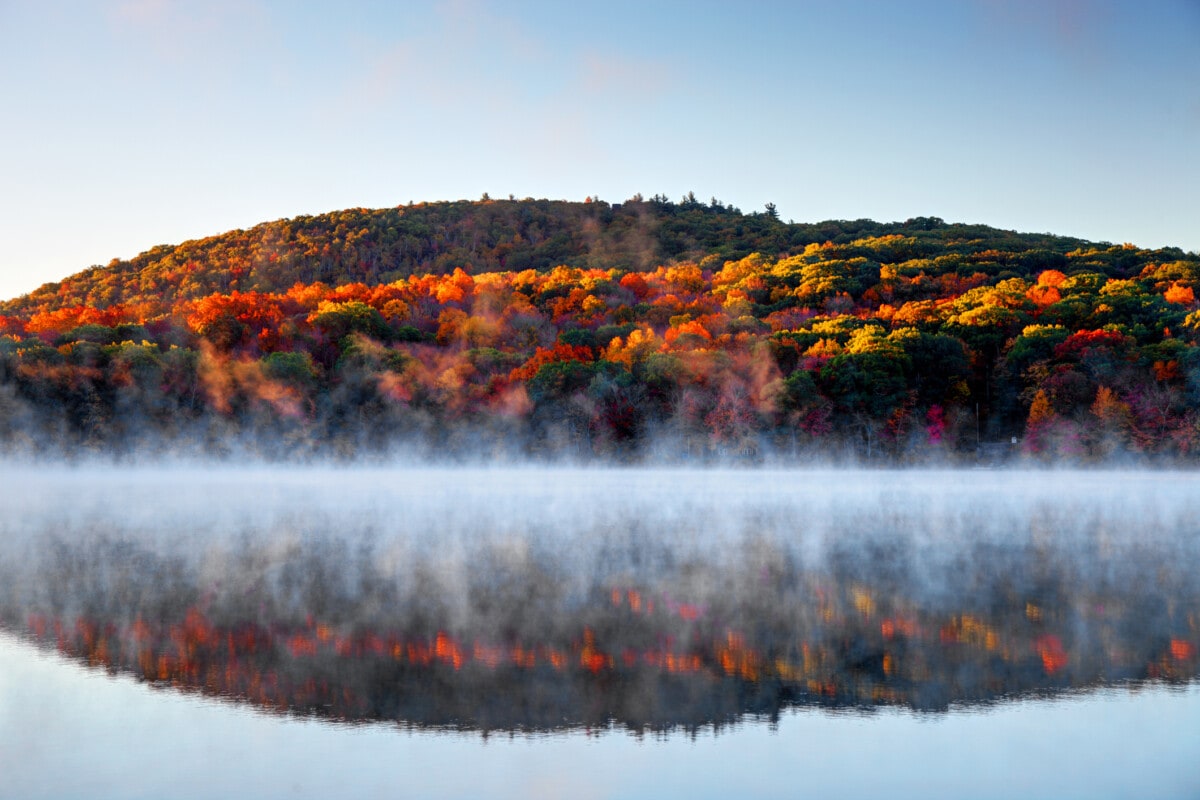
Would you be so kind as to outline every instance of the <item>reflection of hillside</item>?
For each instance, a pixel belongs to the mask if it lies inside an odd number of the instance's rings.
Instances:
[[[16,581],[3,609],[6,622],[78,659],[159,682],[289,712],[342,720],[396,720],[405,724],[477,730],[554,730],[612,725],[657,729],[727,724],[745,715],[773,715],[790,706],[857,707],[899,706],[924,711],[1143,679],[1186,681],[1200,675],[1200,593],[1191,570],[1148,547],[1107,556],[1085,548],[966,549],[951,579],[928,585],[911,553],[878,551],[863,559],[833,552],[821,569],[794,567],[785,552],[749,546],[739,560],[691,560],[663,567],[654,582],[599,570],[584,580],[566,563],[484,549],[472,556],[467,584],[440,574],[433,556],[408,572],[405,587],[383,579],[376,559],[364,556],[343,576],[330,573],[327,544],[296,546],[282,554],[265,545],[242,552],[237,566],[215,580],[204,563],[169,558],[127,541],[102,540],[90,546],[51,546],[30,582]]]

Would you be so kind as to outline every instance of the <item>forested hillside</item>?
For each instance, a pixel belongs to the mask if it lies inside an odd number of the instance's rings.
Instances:
[[[1025,458],[1097,461],[1120,457],[1157,462],[1192,461],[1200,444],[1200,316],[1194,294],[1200,275],[1200,257],[1173,248],[1155,251],[920,218],[888,225],[865,220],[790,225],[768,210],[754,214],[688,197],[678,203],[638,197],[623,203],[511,200],[423,204],[282,220],[113,261],[0,305],[0,441],[5,450],[25,452],[179,452],[354,456],[406,448],[436,457],[540,455],[664,460],[837,458],[900,461]]]

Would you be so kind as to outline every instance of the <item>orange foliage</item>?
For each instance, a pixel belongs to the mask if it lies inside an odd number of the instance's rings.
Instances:
[[[1041,424],[1052,418],[1054,413],[1048,397],[1045,391],[1039,389],[1034,398],[1031,404],[1028,419],[1029,426],[1033,427]]]
[[[1152,366],[1156,380],[1161,382],[1165,381],[1178,380],[1181,376],[1178,361],[1173,359],[1166,361],[1155,361]]]
[[[336,302],[344,302],[357,301],[369,304],[370,299],[375,291],[374,288],[360,282],[356,282],[339,286],[333,289],[331,295],[330,299]]]
[[[97,309],[82,305],[77,305],[53,311],[44,311],[33,314],[24,326],[27,333],[38,335],[49,342],[61,334],[83,325],[94,324],[112,326],[132,321],[124,306],[115,306],[105,309]]]
[[[914,325],[937,320],[939,315],[937,304],[933,301],[926,300],[924,301],[912,301],[906,302],[898,309],[894,311],[892,318],[893,323],[897,325]]]
[[[559,343],[549,350],[539,347],[535,351],[534,355],[521,366],[513,370],[509,376],[509,382],[527,381],[533,378],[544,365],[556,362],[574,361],[587,362],[594,360],[594,354],[591,348],[587,346],[578,346]]]
[[[315,311],[322,301],[327,300],[331,295],[332,290],[325,284],[320,282],[309,284],[296,283],[286,292],[285,297],[294,302],[306,311]]]
[[[277,295],[254,292],[244,292],[235,291],[227,295],[213,294],[190,303],[186,318],[187,324],[192,331],[202,335],[220,318],[230,317],[256,330],[279,325],[291,309],[285,310],[283,299]]]
[[[1050,269],[1044,271],[1038,275],[1037,282],[1037,286],[1050,287],[1058,287],[1065,281],[1067,276],[1059,270]]]
[[[1053,286],[1038,283],[1031,287],[1026,293],[1027,297],[1040,307],[1045,307],[1053,304],[1057,302],[1062,298],[1059,290]]]
[[[1195,301],[1194,291],[1191,287],[1182,285],[1178,283],[1173,283],[1164,293],[1165,300],[1170,303],[1182,305],[1192,305]]]
[[[664,339],[669,344],[673,344],[680,336],[688,336],[697,337],[706,341],[711,341],[713,337],[709,331],[697,320],[691,320],[671,327],[665,332]]]
[[[446,308],[438,315],[438,329],[436,335],[436,341],[441,345],[446,345],[458,339],[461,330],[468,318],[466,312],[456,308]]]
[[[456,268],[451,275],[441,277],[431,288],[433,296],[442,304],[453,302],[460,303],[473,294],[475,284],[474,279],[460,268]]]

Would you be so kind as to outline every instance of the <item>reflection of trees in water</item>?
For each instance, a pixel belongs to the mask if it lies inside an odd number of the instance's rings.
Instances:
[[[93,664],[282,711],[347,720],[373,719],[481,730],[622,726],[659,729],[726,724],[747,714],[773,715],[790,706],[860,707],[901,706],[924,711],[1140,679],[1191,680],[1199,673],[1200,592],[1189,562],[1147,542],[1116,548],[1102,536],[1057,547],[1042,537],[1009,544],[985,537],[948,549],[897,534],[834,542],[818,564],[806,562],[777,541],[750,537],[719,557],[681,556],[650,546],[633,561],[601,547],[594,563],[557,558],[525,541],[494,542],[463,553],[405,552],[328,537],[244,541],[200,554],[165,553],[125,538],[99,536],[82,545],[56,540],[35,552],[36,567],[7,568],[4,621]]]

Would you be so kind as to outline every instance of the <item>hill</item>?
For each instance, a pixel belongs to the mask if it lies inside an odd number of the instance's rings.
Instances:
[[[0,305],[0,441],[6,449],[123,452],[238,449],[271,456],[332,452],[352,456],[405,444],[428,454],[568,455],[579,458],[797,458],[811,456],[909,460],[1023,456],[1036,458],[1190,460],[1200,442],[1197,286],[1200,257],[1172,248],[1151,250],[918,218],[895,224],[864,220],[795,224],[688,197],[676,204],[660,197],[620,203],[488,199],[303,216],[153,250],[87,270]]]
[[[470,273],[551,269],[556,266],[643,271],[678,261],[735,260],[755,252],[775,255],[799,252],[809,244],[829,242],[845,245],[859,238],[895,235],[919,237],[927,251],[946,249],[967,256],[984,250],[1065,253],[1087,243],[1066,237],[1019,235],[982,226],[948,225],[928,217],[890,225],[864,220],[787,225],[765,213],[746,215],[715,200],[706,205],[686,198],[679,204],[657,198],[616,204],[537,200],[496,200],[429,203],[374,210],[356,209],[276,221],[176,245],[157,246],[129,260],[115,260],[42,287],[24,297],[0,303],[0,313],[27,313],[84,304],[101,309],[115,304],[170,303],[228,291],[284,292],[296,283],[386,283],[417,274],[446,274],[459,267]]]

